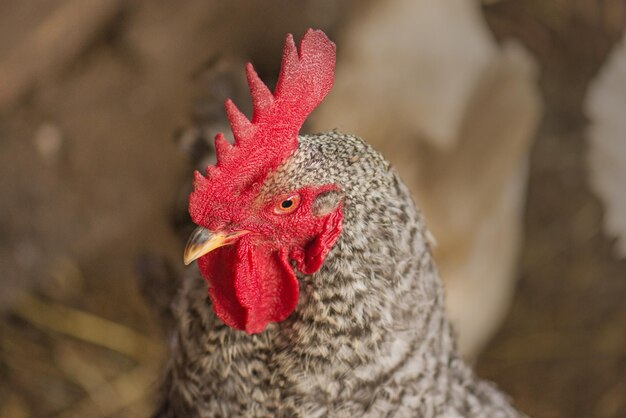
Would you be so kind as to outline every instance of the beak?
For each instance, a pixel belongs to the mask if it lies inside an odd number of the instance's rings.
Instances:
[[[213,232],[203,227],[198,226],[192,233],[186,245],[183,256],[184,264],[188,265],[195,260],[220,247],[232,244],[241,236],[250,232],[245,230],[226,233],[220,232]]]

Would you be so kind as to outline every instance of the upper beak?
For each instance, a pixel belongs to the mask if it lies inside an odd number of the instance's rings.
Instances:
[[[184,264],[188,265],[195,260],[220,247],[232,244],[241,236],[250,232],[244,230],[226,233],[222,232],[213,232],[203,227],[199,226],[192,233],[186,245],[184,252]]]

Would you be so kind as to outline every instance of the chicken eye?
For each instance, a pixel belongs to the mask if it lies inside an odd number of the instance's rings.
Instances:
[[[291,213],[296,210],[300,203],[300,196],[296,194],[288,197],[283,200],[277,204],[274,210],[276,214],[286,214]]]

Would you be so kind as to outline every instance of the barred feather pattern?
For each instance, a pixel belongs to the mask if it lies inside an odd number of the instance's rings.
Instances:
[[[230,417],[522,417],[510,404],[508,398],[489,383],[479,380],[457,355],[454,338],[444,311],[443,291],[432,259],[426,227],[407,190],[388,163],[366,143],[353,136],[333,132],[300,137],[298,148],[289,159],[266,179],[263,192],[269,194],[296,189],[306,185],[338,184],[342,192],[344,223],[342,235],[317,274],[298,276],[301,291],[298,307],[287,320],[270,326],[260,334],[251,335],[225,327],[212,311],[205,284],[194,265],[190,269],[172,306],[176,322],[171,341],[171,355],[157,418]]]

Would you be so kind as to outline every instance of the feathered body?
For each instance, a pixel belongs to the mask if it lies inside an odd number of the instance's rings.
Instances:
[[[626,91],[623,87],[626,83],[626,32],[620,43],[615,46],[609,57],[590,86],[584,103],[586,114],[590,121],[590,126],[587,132],[588,140],[588,160],[591,186],[604,205],[603,223],[605,232],[609,235],[617,238],[615,245],[617,255],[622,258],[626,258],[626,193],[624,193],[626,180],[626,141],[624,135],[626,131],[626,120],[624,116],[624,107],[626,103]]]
[[[160,418],[229,417],[517,417],[505,396],[489,384],[476,379],[470,369],[459,359],[444,308],[443,292],[431,256],[428,233],[408,191],[387,162],[361,139],[336,132],[298,137],[297,133],[304,119],[331,89],[335,46],[320,31],[308,31],[298,52],[289,36],[276,92],[270,93],[249,65],[248,74],[255,110],[251,122],[228,101],[227,112],[235,135],[235,145],[228,144],[220,134],[216,139],[217,165],[207,168],[207,178],[197,172],[190,200],[190,215],[198,226],[185,250],[185,262],[197,260],[204,282],[192,266],[173,304],[174,332],[163,401],[156,415]]]
[[[443,292],[431,256],[427,229],[405,186],[383,158],[359,138],[335,133],[300,137],[298,149],[288,162],[270,175],[264,186],[296,189],[305,184],[325,184],[330,181],[341,185],[344,205],[344,225],[342,233],[320,270],[312,275],[298,275],[301,291],[297,308],[287,320],[269,326],[263,333],[251,335],[226,327],[213,313],[206,292],[206,286],[194,267],[190,269],[173,307],[177,323],[165,391],[166,400],[158,417],[414,417],[418,416],[517,417],[504,395],[489,384],[476,379],[471,371],[457,356],[455,344],[444,310]]]

